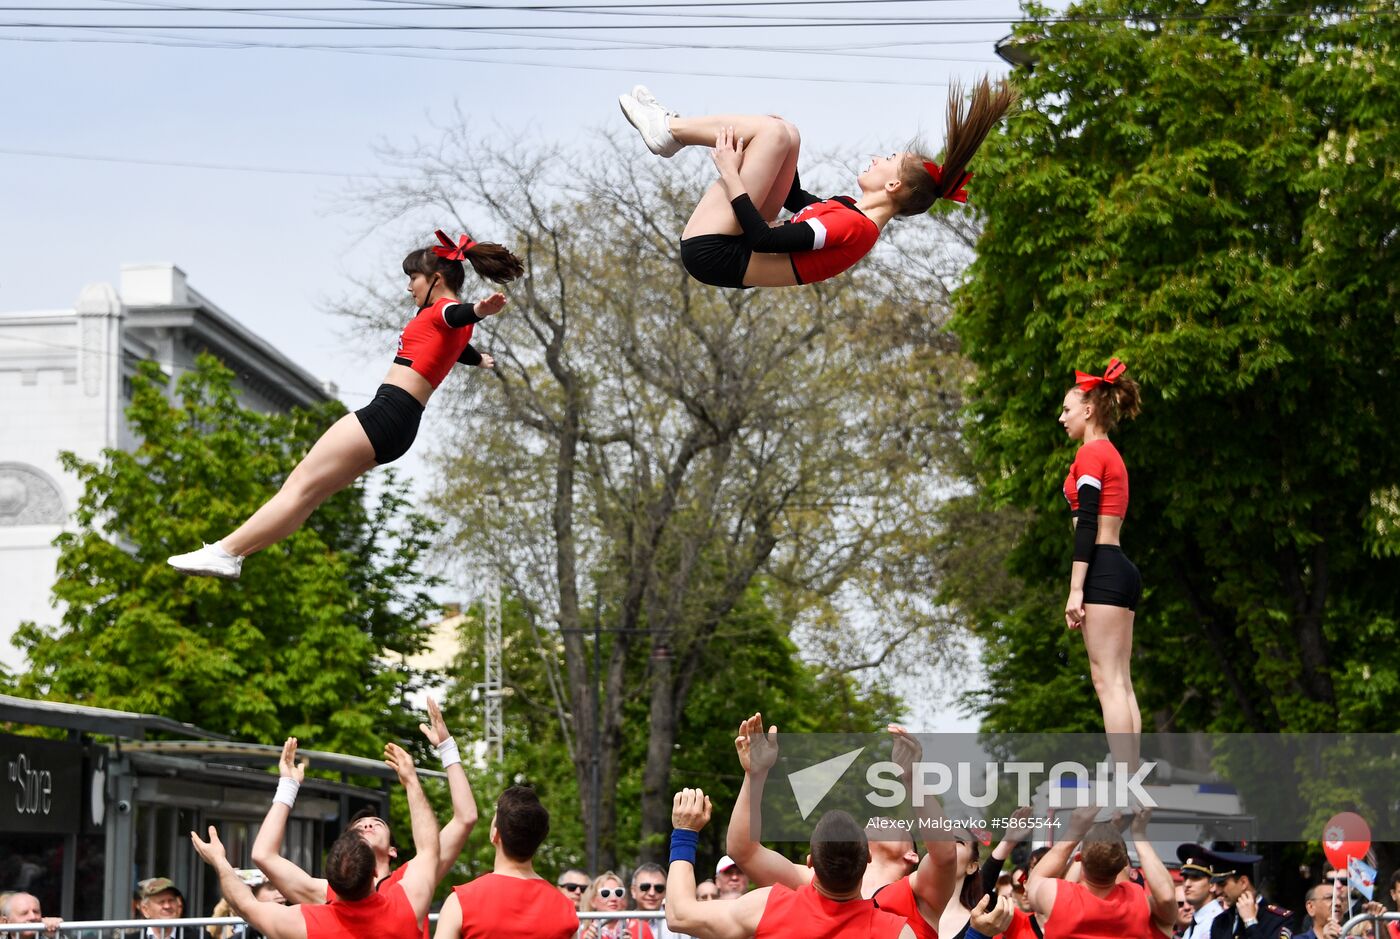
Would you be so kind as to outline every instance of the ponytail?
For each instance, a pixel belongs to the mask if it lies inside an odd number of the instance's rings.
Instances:
[[[1094,408],[1094,423],[1106,433],[1113,431],[1121,420],[1133,420],[1140,412],[1140,387],[1134,379],[1126,375],[1126,366],[1116,358],[1112,358],[1103,376],[1098,376],[1076,371],[1076,386],[1084,396],[1086,402]]]
[[[898,215],[909,216],[926,213],[939,198],[965,203],[967,196],[963,188],[971,176],[965,169],[990,131],[1019,99],[1019,92],[1005,80],[999,80],[995,86],[985,77],[973,87],[970,103],[965,101],[962,87],[955,83],[950,87],[945,142],[945,161],[941,166],[919,151],[921,147],[915,144],[901,167],[902,196],[898,201]]]
[[[521,276],[524,270],[522,262],[507,249],[499,244],[475,242],[464,233],[455,244],[439,229],[436,234],[441,244],[430,248],[421,248],[412,252],[402,261],[405,275],[420,274],[427,276],[440,275],[452,293],[460,293],[465,280],[463,261],[469,262],[478,276],[498,284],[504,284]]]

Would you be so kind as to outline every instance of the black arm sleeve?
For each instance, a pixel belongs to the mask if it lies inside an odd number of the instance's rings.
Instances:
[[[819,197],[801,189],[799,174],[795,171],[791,188],[783,207],[794,214],[809,205],[822,201]]]
[[[989,854],[987,861],[983,864],[980,872],[983,894],[995,897],[997,883],[1005,862]]]
[[[807,224],[784,224],[773,228],[767,223],[754,205],[749,195],[745,193],[730,202],[744,233],[745,244],[750,250],[763,253],[790,253],[814,249],[815,244],[815,231]]]
[[[446,307],[443,313],[445,322],[452,328],[459,328],[480,322],[482,318],[475,313],[475,303],[458,303]]]
[[[1073,560],[1087,562],[1091,560],[1097,536],[1101,490],[1096,486],[1086,485],[1078,489],[1079,508],[1076,514],[1077,523],[1075,528]]]
[[[458,363],[470,366],[478,366],[482,361],[482,354],[469,343],[457,360]]]

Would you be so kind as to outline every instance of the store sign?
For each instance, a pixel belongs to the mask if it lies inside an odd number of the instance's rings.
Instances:
[[[78,831],[81,821],[79,810],[81,804],[83,748],[77,744],[0,734],[0,832],[66,833]]]

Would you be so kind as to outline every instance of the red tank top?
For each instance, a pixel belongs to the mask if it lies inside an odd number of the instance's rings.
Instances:
[[[376,892],[383,892],[394,886],[398,885],[407,871],[407,865],[400,865],[379,881],[375,887]],[[422,921],[422,939],[432,939],[432,928],[428,918],[425,914]],[[326,888],[326,902],[330,903],[337,900],[335,892],[328,882]]]
[[[788,220],[788,224],[809,224],[815,232],[815,244],[812,250],[794,252],[790,256],[799,283],[807,284],[829,279],[847,270],[868,254],[878,239],[880,231],[877,225],[856,207],[853,200],[847,197],[837,197],[809,204]]]
[[[471,341],[474,324],[458,327],[449,326],[445,319],[445,309],[460,302],[454,299],[442,298],[422,310],[403,328],[394,362],[408,366],[427,380],[434,389],[438,387]]]
[[[307,939],[420,939],[422,927],[401,885],[396,883],[382,891],[375,891],[362,900],[350,901],[337,899],[325,904],[304,904],[299,907],[306,925]]]
[[[753,938],[802,936],[806,939],[829,939],[840,936],[844,939],[896,939],[906,924],[904,917],[880,910],[871,900],[835,901],[820,895],[809,882],[795,891],[781,885],[772,886],[762,916]]]
[[[1129,500],[1128,475],[1125,464],[1115,446],[1107,438],[1086,443],[1079,448],[1065,481],[1063,492],[1072,510],[1077,511],[1079,507],[1078,489],[1087,485],[1098,487],[1101,492],[1099,514],[1125,518]]]
[[[872,900],[879,909],[903,917],[912,930],[916,939],[939,939],[935,925],[929,923],[918,909],[917,899],[913,891],[911,875],[907,875],[901,879],[889,884],[877,891]]]
[[[492,936],[501,939],[571,939],[580,925],[573,903],[561,894],[557,887],[540,878],[526,879],[489,872],[452,890],[462,908],[462,939],[485,939]]]
[[[1146,894],[1136,883],[1117,883],[1102,900],[1080,884],[1061,881],[1057,884],[1054,902],[1044,930],[1044,939],[1157,939]]]

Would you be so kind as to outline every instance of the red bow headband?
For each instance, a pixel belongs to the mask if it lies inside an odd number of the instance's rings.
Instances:
[[[974,175],[966,172],[959,181],[956,190],[942,198],[959,203],[966,203],[968,198],[965,187]],[[923,167],[933,179],[936,185],[942,186],[943,169],[939,164],[929,161],[923,161]]]
[[[465,234],[461,236],[459,242],[455,244],[441,229],[434,232],[443,245],[432,247],[433,254],[448,260],[463,261],[467,260],[467,251],[478,243]]]
[[[1115,357],[1111,359],[1103,375],[1099,376],[1092,375],[1076,370],[1076,385],[1082,392],[1088,392],[1101,383],[1113,384],[1126,370],[1126,366]]]

